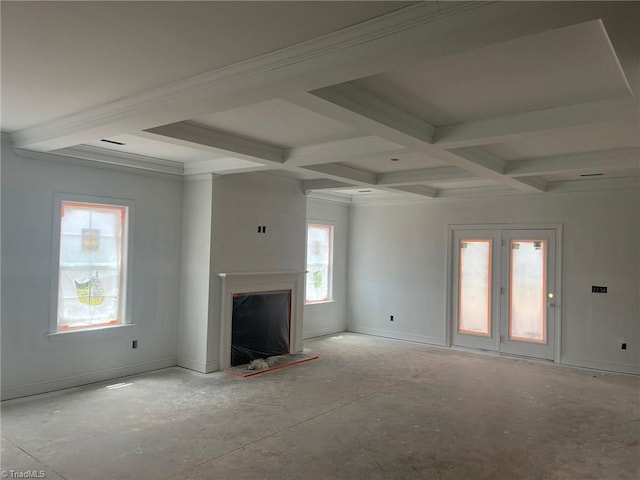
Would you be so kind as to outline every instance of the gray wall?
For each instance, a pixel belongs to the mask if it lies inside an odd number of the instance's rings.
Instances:
[[[638,189],[586,193],[552,194],[479,199],[434,201],[430,203],[378,206],[357,206],[352,208],[349,239],[348,330],[434,344],[446,344],[447,229],[450,224],[508,223],[559,223],[563,224],[562,311],[561,361],[567,364],[640,374],[639,338],[640,328],[640,266],[639,245],[640,200]],[[605,295],[592,295],[590,285],[608,285],[609,293]],[[628,350],[620,350],[620,342],[628,342]],[[391,314],[395,315],[395,322],[388,321]]]
[[[212,213],[212,174],[204,174],[185,178],[183,188],[182,229],[180,284],[180,320],[178,324],[178,342],[177,365],[203,372],[207,371],[207,334],[209,322],[211,245]]]
[[[318,222],[332,224],[334,228],[333,287],[333,302],[305,305],[304,312],[304,338],[308,338],[346,331],[346,294],[348,237],[349,223],[349,205],[320,199],[309,198],[307,202],[307,223]]]
[[[341,204],[311,199],[308,203],[297,181],[259,173],[185,180],[172,176],[92,166],[46,154],[34,154],[38,159],[16,157],[7,136],[3,136],[1,173],[2,347],[2,388],[4,399],[92,382],[176,364],[177,356],[185,365],[205,372],[218,368],[220,312],[219,272],[303,271],[305,267],[305,220],[328,221],[335,224],[334,303],[305,306],[304,337],[348,330],[441,345],[446,339],[447,228],[451,224],[507,223],[559,223],[563,224],[562,363],[640,374],[640,262],[639,245],[640,201],[638,189],[584,193],[436,201],[428,203],[347,207]],[[53,192],[111,196],[134,200],[132,271],[133,292],[132,315],[135,326],[49,336]],[[608,295],[591,295],[590,285],[608,285]],[[267,235],[256,234],[257,225],[267,225]],[[133,338],[140,342],[137,351],[130,348]],[[627,341],[628,351],[620,350],[620,341]]]
[[[178,310],[182,180],[178,177],[136,173],[81,166],[79,160],[75,163],[56,163],[45,153],[38,160],[16,157],[7,136],[3,136],[1,173],[2,239],[2,286],[2,395],[7,398],[53,390],[166,366],[175,365]],[[132,268],[132,316],[135,326],[70,333],[48,336],[50,308],[50,280],[52,273],[52,217],[54,192],[61,192],[126,198],[134,201]],[[132,339],[138,339],[138,350],[131,349]]]
[[[303,271],[305,266],[305,237],[306,199],[299,181],[262,173],[248,173],[215,177],[213,183],[212,235],[210,319],[208,337],[208,372],[218,369],[220,338],[220,297],[221,283],[217,274],[227,272],[266,272]],[[267,234],[257,234],[257,225],[266,225]]]

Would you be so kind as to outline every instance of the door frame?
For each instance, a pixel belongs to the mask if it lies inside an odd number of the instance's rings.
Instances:
[[[447,241],[446,317],[445,322],[445,346],[453,347],[452,339],[456,321],[453,318],[453,303],[458,301],[452,296],[455,289],[453,283],[456,277],[454,273],[454,257],[458,252],[457,247],[454,243],[455,232],[463,232],[467,230],[483,230],[494,231],[502,238],[503,230],[555,230],[555,284],[554,313],[555,317],[554,336],[554,350],[553,359],[554,363],[560,363],[561,358],[562,332],[562,259],[563,232],[561,223],[553,223],[535,224],[496,223],[492,224],[452,224],[448,225]],[[501,269],[502,256],[500,253],[499,258],[500,265],[495,267]],[[497,355],[507,355],[496,351]]]

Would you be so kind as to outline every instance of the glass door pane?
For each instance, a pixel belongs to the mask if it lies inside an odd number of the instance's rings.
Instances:
[[[504,229],[503,234],[503,252],[501,284],[503,291],[501,306],[500,327],[501,333],[500,352],[546,359],[554,359],[555,302],[551,299],[555,297],[556,230],[530,229]]]
[[[460,260],[459,275],[459,298],[458,321],[458,332],[477,335],[489,336],[491,331],[491,262],[492,242],[488,240],[467,240],[460,242],[459,256]]]
[[[452,320],[451,339],[453,345],[494,351],[498,349],[499,328],[497,322],[500,303],[498,283],[500,271],[499,267],[500,257],[500,232],[496,230],[486,230],[462,228],[453,232],[452,257],[452,291],[451,316]]]
[[[545,343],[546,339],[546,259],[547,243],[545,239],[534,239],[530,240],[510,240],[510,275],[509,338],[514,340]]]

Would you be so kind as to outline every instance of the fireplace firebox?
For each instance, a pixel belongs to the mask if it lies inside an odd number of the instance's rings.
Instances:
[[[291,297],[291,289],[282,291],[239,293],[233,295],[232,320],[231,366],[243,365],[257,358],[262,358],[289,353],[290,337]]]
[[[226,272],[217,274],[220,279],[220,335],[219,368],[224,370],[233,365],[237,366],[248,362],[254,358],[241,357],[239,351],[248,348],[255,351],[259,358],[286,353],[294,353],[301,352],[303,348],[302,336],[303,328],[304,271],[279,271],[277,272]],[[268,345],[278,344],[278,348],[264,348],[264,346],[253,346],[254,341],[259,338]],[[255,313],[256,318],[248,321],[248,317]],[[234,308],[238,311],[234,315]],[[280,318],[278,322],[273,319]]]

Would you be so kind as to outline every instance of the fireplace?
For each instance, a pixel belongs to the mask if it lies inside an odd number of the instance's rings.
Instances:
[[[231,366],[243,365],[257,358],[262,358],[289,353],[290,335],[291,289],[282,291],[260,292],[233,294],[232,321]]]
[[[220,365],[221,369],[246,363],[253,359],[286,353],[294,353],[302,351],[302,331],[304,283],[304,271],[298,272],[256,272],[218,273],[221,281]]]

